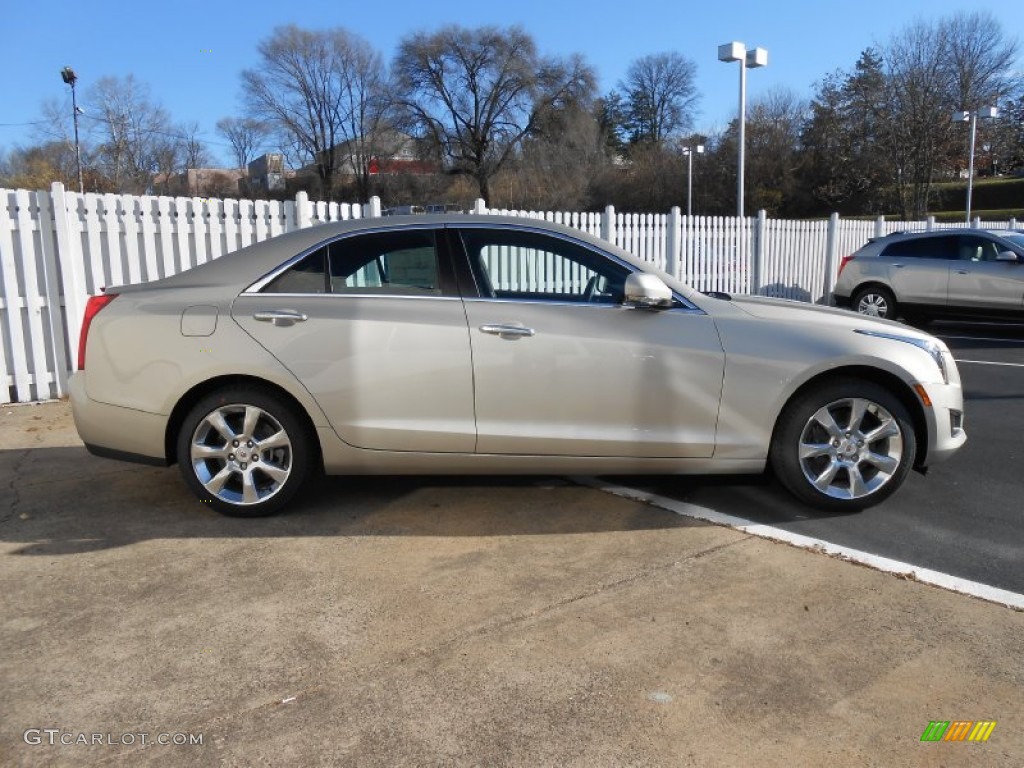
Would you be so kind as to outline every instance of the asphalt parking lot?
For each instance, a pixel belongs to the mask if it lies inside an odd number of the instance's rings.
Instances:
[[[1024,613],[617,497],[564,479],[332,478],[321,482],[288,516],[237,521],[216,515],[189,497],[176,470],[120,464],[90,457],[76,438],[66,403],[0,408],[0,644],[0,765],[415,765],[616,766],[969,765],[1019,766],[1024,749]],[[892,501],[861,515],[822,518],[791,504],[769,480],[671,480],[652,484],[660,493],[1001,585],[1019,586],[1021,559],[1019,449],[1024,368],[962,363],[968,398],[969,449],[925,478],[915,476]],[[1020,334],[936,326],[963,360],[1024,363]],[[987,743],[926,743],[920,737],[931,720],[997,720]]]
[[[965,427],[968,433],[967,445],[947,463],[934,466],[925,477],[913,472],[904,487],[887,502],[855,515],[825,516],[808,511],[767,478],[670,479],[616,478],[618,482],[723,513],[1015,592],[1024,594],[1024,325],[934,322],[925,329],[945,340],[958,362],[965,393]]]

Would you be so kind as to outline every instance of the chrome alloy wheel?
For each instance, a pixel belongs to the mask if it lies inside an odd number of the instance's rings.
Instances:
[[[862,295],[856,307],[856,311],[861,314],[874,317],[886,318],[890,317],[890,307],[887,298],[879,293],[869,292]]]
[[[293,453],[291,439],[278,420],[265,410],[253,405],[231,404],[216,408],[201,420],[192,437],[190,445],[190,458],[195,476],[210,494],[224,502],[235,505],[249,505],[265,501],[276,495],[286,482],[292,470]]]
[[[860,499],[875,493],[889,482],[900,465],[904,444],[902,430],[896,418],[878,403],[862,398],[845,398],[825,405],[814,413],[803,428],[799,442],[799,462],[805,478],[821,493],[836,499]]]

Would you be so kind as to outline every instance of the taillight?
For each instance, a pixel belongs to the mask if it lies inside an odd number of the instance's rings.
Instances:
[[[119,294],[105,294],[97,296],[91,296],[88,300],[85,310],[80,334],[78,354],[78,361],[77,370],[84,370],[85,366],[85,355],[88,332],[93,318],[106,306],[116,298]]]
[[[842,257],[839,268],[838,272],[837,277],[841,275],[843,270],[850,260],[855,257],[852,255],[847,255]]]

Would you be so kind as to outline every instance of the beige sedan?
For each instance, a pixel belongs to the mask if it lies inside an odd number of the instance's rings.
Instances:
[[[71,393],[76,426],[88,449],[101,456],[180,466],[185,482],[200,499],[228,515],[263,516],[289,505],[309,474],[554,473],[761,473],[770,465],[783,485],[806,503],[822,509],[855,510],[880,502],[898,488],[910,470],[945,460],[964,443],[962,390],[956,365],[942,341],[902,325],[821,307],[763,298],[706,296],[607,243],[564,227],[527,219],[454,215],[347,222],[305,229],[246,248],[178,275],[148,284],[114,287],[89,300]]]

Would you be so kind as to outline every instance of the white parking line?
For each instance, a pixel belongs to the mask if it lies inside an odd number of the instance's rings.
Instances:
[[[955,359],[955,362],[960,363],[1001,366],[1024,368],[1024,363],[1010,363],[1006,362],[984,361],[960,359]]]
[[[1024,344],[1024,339],[1015,339],[988,337],[946,336],[940,336],[938,337],[944,340],[960,340],[975,341],[994,342],[1020,344]]]
[[[887,572],[909,577],[917,581],[1018,609],[1024,611],[1024,595],[862,551],[853,549],[811,537],[743,519],[707,508],[636,489],[602,482],[593,478],[573,477],[572,481],[626,498],[650,504],[683,516],[733,528],[758,537],[784,542],[797,547],[817,551]]]

